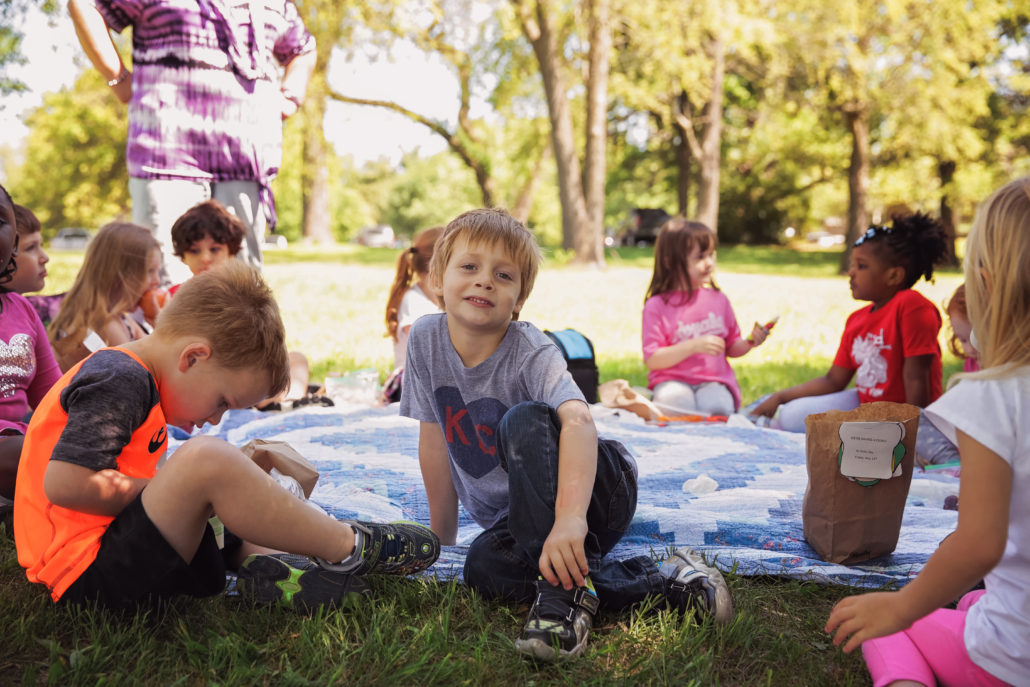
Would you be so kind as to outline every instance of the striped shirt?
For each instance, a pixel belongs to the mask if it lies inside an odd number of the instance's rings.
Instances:
[[[133,68],[127,148],[128,173],[132,177],[150,179],[182,179],[211,182],[235,180],[257,180],[264,188],[279,169],[282,146],[282,128],[279,89],[282,67],[298,55],[315,50],[315,40],[305,28],[291,0],[93,0],[108,26],[116,32],[133,27]]]

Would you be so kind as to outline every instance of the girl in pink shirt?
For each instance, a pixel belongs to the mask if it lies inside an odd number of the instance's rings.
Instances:
[[[740,406],[740,390],[727,358],[740,357],[765,341],[769,331],[756,323],[749,339],[742,338],[732,307],[713,279],[716,258],[717,236],[711,229],[702,223],[674,217],[661,228],[655,246],[654,272],[643,309],[642,332],[644,361],[649,371],[648,385],[654,392],[652,401],[673,411],[700,412],[715,415],[730,415]]]
[[[24,433],[26,428],[25,416],[41,399],[61,375],[53,356],[42,324],[33,308],[13,287],[26,281],[15,282],[18,272],[28,273],[37,269],[30,259],[31,249],[23,256],[18,255],[20,239],[28,239],[29,248],[34,235],[28,228],[18,225],[14,206],[6,190],[0,185],[0,516],[10,510]],[[18,271],[18,263],[24,266]]]

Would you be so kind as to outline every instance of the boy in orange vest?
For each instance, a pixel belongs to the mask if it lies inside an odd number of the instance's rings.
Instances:
[[[132,608],[150,599],[181,595],[206,596],[223,590],[226,568],[238,563],[240,593],[259,601],[280,602],[302,609],[341,602],[350,595],[368,592],[363,573],[415,573],[434,563],[439,553],[439,540],[425,527],[410,523],[380,524],[336,521],[294,497],[233,445],[212,437],[190,438],[157,470],[167,445],[167,424],[187,428],[218,423],[227,408],[246,408],[282,390],[290,381],[283,325],[273,296],[256,271],[237,260],[191,279],[162,312],[152,335],[119,347],[100,350],[68,371],[39,404],[26,433],[17,479],[14,526],[18,558],[30,581],[46,585],[56,603],[94,602],[112,608]],[[233,535],[221,551],[208,519],[215,513]],[[298,557],[269,554],[272,549],[315,557],[316,562],[291,565]]]

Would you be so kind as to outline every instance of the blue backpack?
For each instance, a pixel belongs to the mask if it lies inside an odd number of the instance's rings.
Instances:
[[[568,369],[576,383],[579,387],[588,403],[592,404],[598,401],[597,391],[599,380],[599,374],[595,359],[594,349],[590,340],[578,331],[570,328],[556,331],[543,330],[545,334],[556,344],[566,361]]]

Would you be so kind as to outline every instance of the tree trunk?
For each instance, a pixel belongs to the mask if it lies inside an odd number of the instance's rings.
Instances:
[[[555,156],[559,186],[559,196],[562,209],[563,248],[578,250],[580,242],[577,237],[591,234],[591,222],[582,185],[581,166],[576,152],[575,137],[567,87],[563,73],[559,52],[545,0],[539,0],[530,6],[531,0],[514,0],[523,31],[531,45],[540,68],[548,109],[551,131],[552,148]],[[599,227],[596,232],[600,244]],[[581,259],[577,253],[577,262]]]
[[[844,108],[844,116],[852,137],[852,150],[849,171],[849,197],[848,220],[845,248],[840,261],[839,270],[842,275],[848,271],[853,243],[868,224],[867,211],[867,203],[870,167],[869,150],[868,110],[864,103],[852,103]]]
[[[677,139],[674,143],[674,151],[677,170],[677,182],[676,186],[677,196],[678,214],[685,218],[689,217],[689,208],[691,184],[691,176],[692,154],[688,139],[688,135],[681,120],[677,117],[673,122],[674,129],[678,134]],[[678,97],[679,101],[679,110],[686,113],[690,105],[685,92],[681,92]]]
[[[514,204],[510,211],[512,216],[524,224],[527,222],[532,209],[535,191],[543,172],[544,162],[550,157],[550,147],[543,146],[527,177],[519,191]]]
[[[956,250],[956,230],[953,212],[949,201],[957,163],[953,160],[939,161],[938,170],[941,186],[940,211],[940,221],[944,228],[948,238],[949,252],[946,258],[946,264],[953,266],[959,266]]]
[[[710,99],[706,107],[706,119],[701,146],[702,152],[700,163],[700,181],[698,191],[697,219],[708,226],[717,233],[718,225],[721,156],[721,133],[723,113],[723,91],[725,71],[725,45],[717,34],[710,42],[710,56],[713,61]]]
[[[330,218],[330,190],[327,155],[328,145],[324,135],[324,121],[327,92],[324,69],[316,69],[309,84],[303,112],[304,121],[302,167],[301,177],[302,181],[303,236],[306,241],[320,243],[334,243]]]
[[[612,43],[609,0],[592,0],[589,4],[589,41],[587,91],[587,121],[584,172],[584,195],[589,224],[573,238],[577,261],[600,266],[604,265],[604,252],[603,235],[606,165],[607,119],[607,93],[610,65],[610,56]]]

